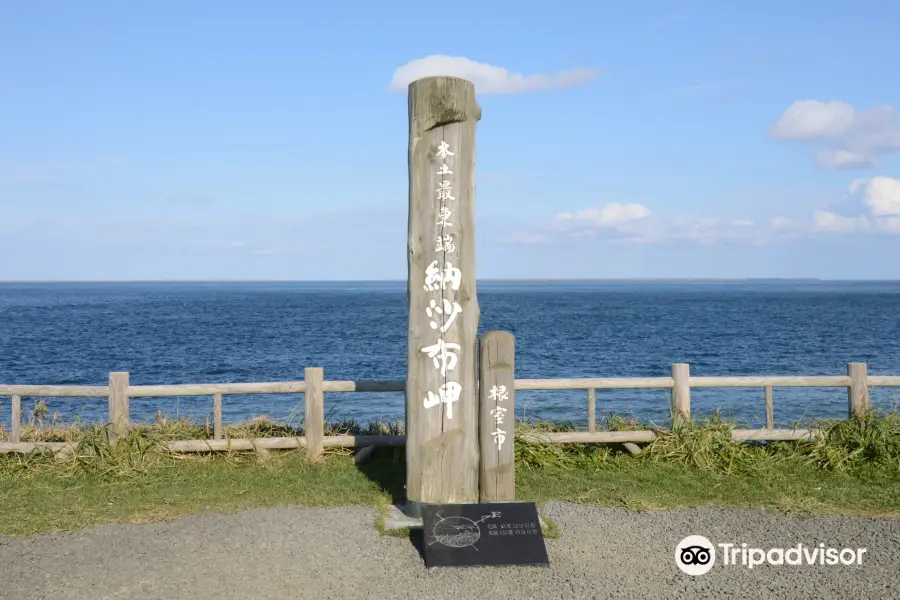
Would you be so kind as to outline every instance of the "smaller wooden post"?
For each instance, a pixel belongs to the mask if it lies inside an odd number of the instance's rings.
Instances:
[[[514,372],[515,340],[511,333],[504,331],[491,331],[481,336],[479,357],[480,361],[480,413],[479,418],[480,440],[480,502],[515,501],[515,458],[514,447],[515,425],[515,377]]]
[[[774,419],[773,396],[773,390],[772,386],[765,386],[765,400],[766,422],[766,429],[770,430],[774,429]]]
[[[596,430],[595,393],[595,389],[590,387],[587,391],[588,395],[588,432],[595,432]]]
[[[850,417],[857,416],[863,416],[869,411],[869,396],[867,382],[867,363],[848,363],[848,371],[851,381],[848,391],[848,412]]]
[[[306,388],[304,393],[305,407],[305,418],[304,435],[309,456],[314,459],[320,456],[323,450],[324,426],[324,399],[323,384],[324,378],[323,369],[319,367],[307,367],[304,378]]]
[[[222,393],[214,393],[214,440],[222,440]]]
[[[114,443],[127,432],[129,426],[130,410],[128,393],[127,389],[129,385],[129,372],[109,372],[109,439],[110,443]]]
[[[12,403],[11,441],[18,444],[21,440],[21,398],[17,395],[13,395],[11,399]]]
[[[674,381],[671,397],[672,407],[673,426],[678,426],[690,421],[690,375],[689,364],[683,363],[676,363],[671,366],[671,375]]]

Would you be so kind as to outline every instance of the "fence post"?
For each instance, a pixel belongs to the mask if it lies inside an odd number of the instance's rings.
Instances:
[[[109,417],[109,443],[114,443],[127,432],[129,427],[130,411],[130,403],[127,389],[129,385],[129,372],[109,372],[109,391],[108,403]]]
[[[850,417],[857,416],[864,416],[867,412],[869,408],[869,395],[867,383],[867,363],[848,363],[848,371],[851,381],[848,391],[848,413]]]
[[[213,440],[222,440],[222,393],[214,393],[214,433]]]
[[[766,429],[770,430],[774,429],[774,418],[773,395],[773,390],[772,386],[765,386],[765,400],[766,422]]]
[[[595,389],[590,387],[587,391],[588,403],[588,432],[596,432],[596,422]]]
[[[408,85],[409,146],[408,267],[408,346],[406,392],[406,515],[419,518],[424,504],[478,502],[479,495],[478,397],[476,383],[479,312],[476,291],[475,264],[475,133],[482,112],[476,101],[474,84],[455,77],[425,77]]]
[[[679,426],[686,423],[690,422],[690,371],[689,364],[683,363],[671,364],[671,375],[674,381],[671,397],[672,409],[673,427]]]
[[[11,415],[12,419],[11,426],[11,441],[18,444],[21,440],[21,399],[19,395],[13,395],[11,398],[12,403],[11,410]]]
[[[304,434],[308,455],[314,459],[318,458],[323,450],[324,424],[324,400],[323,383],[324,379],[323,368],[317,367],[307,367],[304,374],[305,388],[304,396],[305,408]]]
[[[480,502],[515,501],[515,460],[514,448],[515,426],[515,377],[514,373],[515,339],[509,331],[491,331],[481,336],[479,357],[480,363],[480,464]]]

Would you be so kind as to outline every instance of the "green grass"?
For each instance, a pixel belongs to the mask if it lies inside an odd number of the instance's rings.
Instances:
[[[43,453],[0,456],[0,535],[20,536],[58,529],[71,530],[106,522],[147,522],[210,511],[219,512],[278,505],[331,506],[354,504],[377,506],[402,499],[405,461],[402,449],[380,449],[368,460],[356,466],[348,450],[330,451],[321,461],[310,462],[303,451],[223,453],[208,455],[170,455],[161,450],[162,441],[208,437],[207,428],[180,421],[136,428],[116,447],[108,445],[104,428],[27,427],[25,439],[66,440],[78,443],[75,452],[62,458]],[[848,421],[814,424],[821,437],[812,442],[732,443],[729,431],[735,426],[716,418],[673,431],[657,430],[658,438],[635,457],[614,446],[516,443],[517,498],[541,503],[558,500],[643,510],[704,506],[751,507],[804,514],[900,514],[900,417],[895,413],[873,415]],[[230,437],[257,437],[303,434],[260,418],[251,423],[227,429]],[[331,426],[332,432],[391,433],[403,431],[397,424],[360,426],[346,421]],[[518,423],[516,433],[571,429],[571,424]],[[645,428],[640,424],[609,418],[606,429]]]

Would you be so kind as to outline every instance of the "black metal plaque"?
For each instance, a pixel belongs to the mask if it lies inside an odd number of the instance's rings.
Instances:
[[[548,565],[549,561],[535,503],[511,502],[507,503],[429,505],[423,506],[423,542],[426,567],[457,566]]]

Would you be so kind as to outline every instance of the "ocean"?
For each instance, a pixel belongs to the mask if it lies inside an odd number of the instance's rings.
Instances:
[[[392,282],[0,283],[0,384],[106,385],[109,371],[129,371],[131,384],[162,384],[302,380],[305,366],[323,366],[326,380],[405,379],[406,364],[407,306],[405,280]],[[868,362],[869,374],[900,375],[900,281],[861,282],[752,280],[744,281],[482,281],[477,286],[482,331],[505,329],[516,335],[516,378],[667,376],[672,362],[690,362],[692,375],[845,375],[847,362]],[[813,418],[844,418],[848,409],[846,389],[774,389],[775,422],[783,426]],[[765,421],[762,389],[693,389],[692,412],[698,416],[716,413],[756,427]],[[327,420],[403,419],[403,393],[326,393]],[[516,417],[586,423],[586,394],[582,391],[536,391],[516,394]],[[610,413],[664,424],[669,414],[669,390],[597,391],[597,417]],[[302,423],[302,394],[224,396],[223,421],[233,423],[264,415],[283,422]],[[169,417],[188,417],[201,423],[212,416],[212,397],[132,398],[131,413],[135,421],[151,421],[159,408]],[[48,398],[49,411],[65,422],[105,420],[106,399]],[[900,388],[875,388],[871,392],[872,403],[890,411],[900,403]],[[9,398],[0,398],[0,420],[9,420]],[[28,415],[37,399],[23,398],[23,414]]]

